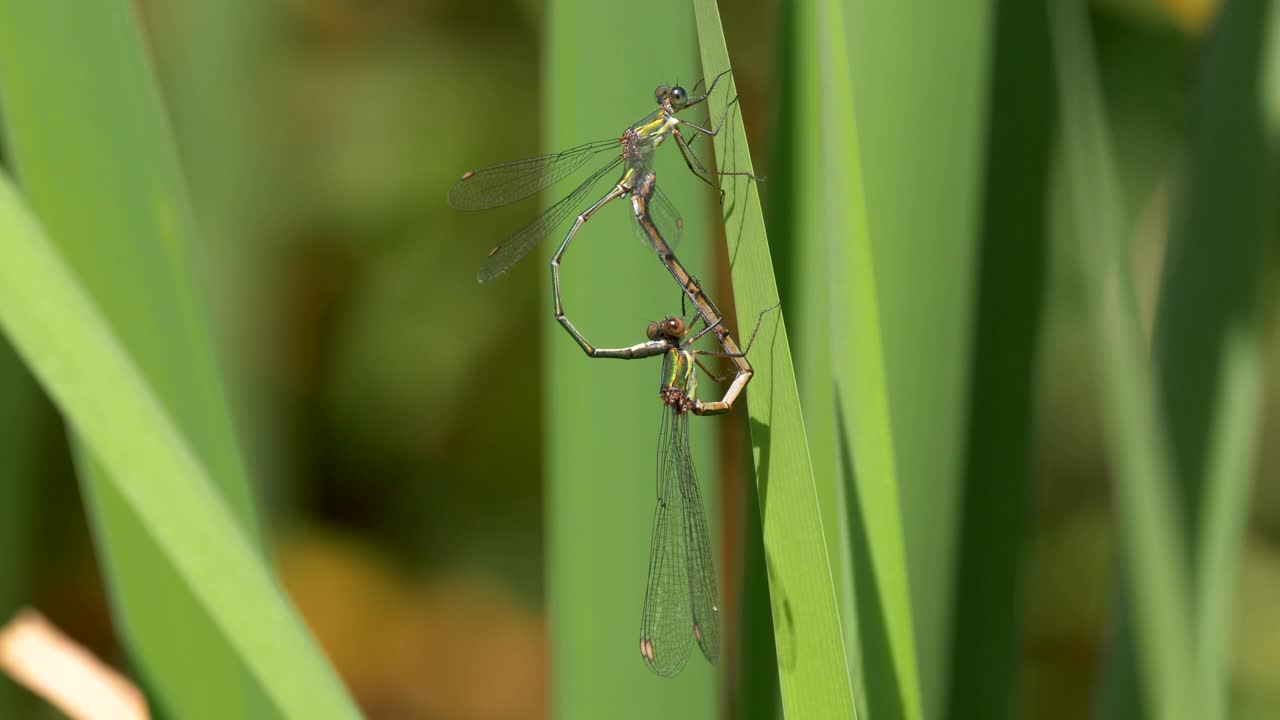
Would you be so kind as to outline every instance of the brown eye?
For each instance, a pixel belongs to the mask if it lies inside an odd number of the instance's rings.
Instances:
[[[662,103],[670,93],[671,89],[667,86],[661,85],[655,89],[655,99],[658,103]]]
[[[660,326],[658,322],[653,322],[648,325],[646,333],[648,338],[651,340],[655,340],[659,338],[660,334]]]

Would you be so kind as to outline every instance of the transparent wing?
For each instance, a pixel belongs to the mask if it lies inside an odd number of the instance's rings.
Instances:
[[[467,172],[453,185],[448,194],[449,205],[460,210],[482,210],[509,204],[528,197],[568,176],[598,155],[618,148],[620,140],[612,139],[589,143],[557,153],[505,163]]]
[[[573,192],[550,207],[525,226],[515,232],[502,243],[490,250],[477,275],[478,281],[483,283],[501,275],[525,256],[544,238],[553,231],[571,214],[580,207],[598,181],[621,162],[620,157],[596,171],[579,185]]]
[[[679,212],[655,182],[647,204],[649,215],[662,237],[673,251],[677,249],[683,232],[683,220]],[[637,237],[645,246],[652,247],[652,243],[638,222],[633,227]]]
[[[643,612],[640,644],[642,657],[653,671],[661,676],[673,676],[683,668],[690,654],[692,631],[689,596],[690,587],[685,569],[686,557],[683,505],[681,487],[682,464],[687,462],[687,447],[681,447],[682,437],[687,444],[687,413],[678,414],[664,404],[657,460],[657,498],[651,542],[649,572]]]
[[[683,414],[681,447],[684,458],[680,480],[680,491],[683,497],[683,526],[685,537],[689,591],[694,636],[707,660],[713,664],[717,661],[720,650],[720,631],[719,606],[713,548],[710,542],[705,513],[694,463],[689,448],[687,414]]]

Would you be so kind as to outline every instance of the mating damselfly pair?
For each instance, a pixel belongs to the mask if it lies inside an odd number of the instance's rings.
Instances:
[[[664,84],[655,90],[657,109],[626,128],[618,138],[591,142],[560,152],[466,172],[448,193],[449,204],[461,210],[482,210],[514,203],[564,180],[594,161],[598,165],[575,188],[489,252],[477,276],[482,283],[502,275],[572,216],[577,215],[551,261],[555,318],[589,357],[627,359],[664,356],[659,396],[663,404],[662,427],[659,440],[657,497],[640,644],[642,658],[659,675],[675,675],[684,665],[694,638],[708,661],[715,662],[719,653],[719,600],[704,510],[689,445],[688,415],[726,414],[752,377],[753,369],[726,326],[722,315],[694,277],[681,265],[672,248],[683,230],[683,222],[673,204],[659,188],[652,161],[657,148],[672,138],[690,171],[713,188],[715,176],[736,175],[760,180],[749,173],[709,170],[691,148],[700,135],[717,136],[737,99],[727,102],[718,122],[697,124],[677,117],[681,112],[706,103],[727,70],[700,93],[701,81],[690,90]],[[570,243],[593,214],[617,198],[630,199],[638,233],[652,247],[697,314],[687,321],[676,315],[649,326],[648,341],[622,348],[600,348],[588,341],[566,316],[561,295],[561,266]],[[701,362],[699,354],[729,358],[735,366],[732,382],[720,401],[703,401],[696,396],[696,367],[720,382]],[[601,179],[620,168],[620,175],[608,192],[586,205]],[[711,333],[722,348],[716,352],[693,349],[694,342]],[[705,327],[694,335],[691,330],[699,319]]]

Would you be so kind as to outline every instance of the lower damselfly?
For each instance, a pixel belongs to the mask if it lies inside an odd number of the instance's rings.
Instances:
[[[702,369],[713,381],[723,381],[702,364],[699,356],[733,357],[747,353],[710,352],[694,349],[693,344],[716,326],[710,324],[697,334],[692,333],[699,315],[688,320],[673,316],[649,325],[649,342],[632,348],[665,347],[659,395],[663,405],[658,442],[656,500],[647,585],[642,616],[640,650],[643,660],[659,676],[674,676],[685,666],[694,639],[708,662],[716,663],[720,650],[720,609],[712,547],[689,438],[689,415],[709,414],[708,404],[697,399],[697,369]],[[777,305],[761,312],[748,345],[749,351],[765,315]]]

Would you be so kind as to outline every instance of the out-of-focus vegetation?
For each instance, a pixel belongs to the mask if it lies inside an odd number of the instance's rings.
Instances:
[[[634,363],[590,367],[550,317],[546,264],[535,257],[483,287],[473,279],[485,251],[534,213],[535,202],[475,215],[450,210],[443,198],[461,170],[582,142],[613,134],[651,108],[651,86],[701,76],[692,28],[653,27],[636,7],[614,26],[567,3],[307,0],[284,2],[132,2],[171,125],[194,217],[193,269],[269,553],[283,585],[361,709],[372,718],[630,717],[657,706],[667,715],[707,716],[717,671],[694,665],[673,682],[652,679],[633,648],[642,597],[657,402],[547,419],[582,398],[649,395],[657,367]],[[1149,717],[1139,625],[1121,610],[1144,607],[1130,587],[1115,428],[1102,421],[1112,386],[1099,357],[1087,256],[1065,148],[1053,16],[1037,2],[994,0],[956,7],[854,0],[842,4],[881,323],[923,717]],[[1271,718],[1280,713],[1280,508],[1280,335],[1276,315],[1275,223],[1280,16],[1271,2],[1256,14],[1257,35],[1217,23],[1217,3],[1114,0],[1090,5],[1087,28],[1117,182],[1117,240],[1131,266],[1140,322],[1163,404],[1155,406],[1181,484],[1167,487],[1180,509],[1189,582],[1200,582],[1206,561],[1221,582],[1189,596],[1189,637],[1220,643],[1228,718]],[[112,563],[87,519],[66,428],[15,356],[0,348],[0,622],[29,604],[148,688],[163,671],[124,643],[120,610],[108,601]],[[798,5],[752,0],[719,8],[760,187],[803,400],[812,400],[829,348],[813,337],[828,317],[792,313],[827,301],[824,256],[801,244],[798,213],[821,213],[788,174],[820,160],[832,128],[812,124],[792,85],[824,48],[796,40]],[[735,416],[699,426],[703,491],[719,498],[726,642],[718,695],[726,717],[770,717],[778,663],[803,661],[805,647],[773,647],[766,573],[751,527],[750,426]],[[611,205],[586,230],[565,270],[578,283],[567,304],[611,323],[586,330],[619,345],[638,341],[641,328],[679,297]],[[599,611],[586,632],[564,632],[581,614],[548,588],[546,552],[566,509],[599,512],[600,537],[559,536],[554,545],[630,552],[571,600]],[[733,305],[713,194],[684,180],[667,188],[688,222],[680,253],[725,310]],[[607,87],[565,87],[543,73],[560,37],[548,27],[594,33],[602,56],[558,61],[602,64],[621,79]],[[1222,327],[1253,337],[1223,364],[1254,382],[1224,386],[1178,349],[1179,331],[1211,348]],[[600,486],[578,506],[544,505],[556,473],[573,464],[578,431]],[[814,469],[849,482],[835,420],[822,432],[805,406]],[[47,717],[50,711],[0,676],[0,717]],[[879,664],[856,692],[864,716],[893,716],[870,683],[887,682]],[[105,248],[94,270],[126,287],[142,275]],[[1260,98],[1215,87],[1236,67],[1254,69]],[[605,244],[621,242],[627,266],[587,280]],[[640,506],[610,507],[618,482],[643,482]],[[854,665],[875,655],[877,638],[853,636],[847,649]],[[1252,478],[1238,500],[1215,494],[1217,477]],[[672,50],[651,70],[645,42],[662,32]],[[12,176],[20,138],[2,136],[0,158]],[[595,672],[634,694],[588,693]],[[662,148],[662,173],[684,173],[673,148]],[[1225,321],[1214,298],[1245,288]],[[52,82],[11,66],[9,82]],[[1245,419],[1226,431],[1203,413]],[[870,562],[855,533],[850,562]],[[597,462],[632,457],[625,472]],[[1219,529],[1216,552],[1197,545]],[[1222,54],[1233,42],[1257,53]]]

